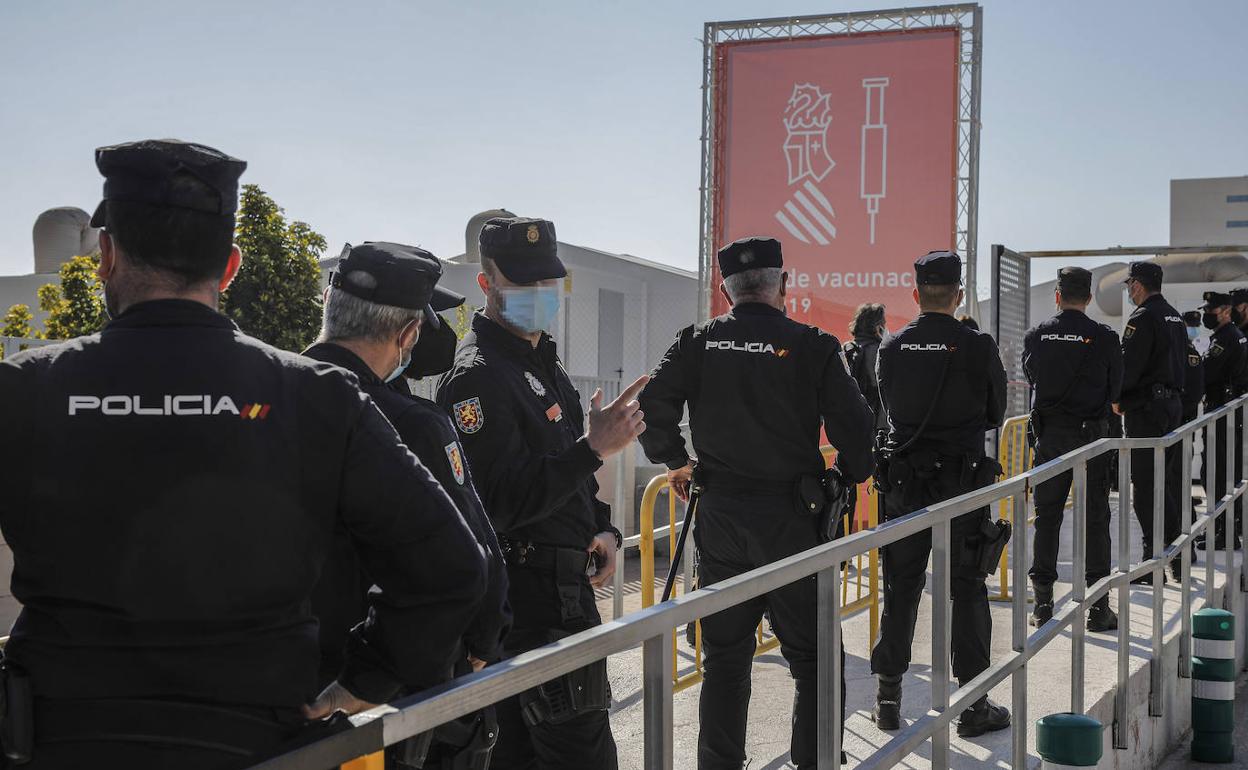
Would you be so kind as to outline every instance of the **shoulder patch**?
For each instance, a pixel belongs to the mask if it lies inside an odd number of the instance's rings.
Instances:
[[[1212,342],[1207,352],[1207,356],[1212,358],[1221,354],[1224,350],[1220,343],[1216,342]]]
[[[1123,339],[1130,339],[1133,335],[1135,331],[1135,327],[1131,324],[1127,324],[1124,330],[1123,335]]]
[[[453,404],[452,410],[458,429],[465,434],[472,434],[478,432],[484,425],[484,414],[479,397],[474,397]]]
[[[1189,354],[1188,359],[1190,367],[1196,367],[1200,365],[1201,361],[1199,354]]]
[[[457,483],[461,485],[465,484],[465,473],[463,456],[458,441],[453,441],[444,448],[454,477]]]

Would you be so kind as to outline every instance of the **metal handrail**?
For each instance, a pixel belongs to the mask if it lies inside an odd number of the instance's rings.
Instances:
[[[1013,767],[1027,766],[1026,663],[1069,625],[1072,638],[1071,711],[1084,712],[1084,629],[1081,616],[1098,598],[1117,588],[1119,608],[1129,608],[1129,580],[1151,572],[1153,580],[1151,715],[1164,714],[1161,682],[1163,569],[1177,555],[1182,564],[1180,661],[1190,655],[1191,540],[1220,516],[1226,516],[1248,487],[1243,480],[1231,487],[1235,410],[1244,412],[1248,397],[1242,397],[1159,438],[1098,440],[1016,476],[851,535],[555,642],[449,683],[352,718],[358,727],[263,763],[259,768],[303,770],[337,764],[418,734],[608,656],[642,645],[644,758],[646,768],[668,770],[672,767],[672,687],[668,657],[673,629],[816,574],[819,629],[838,628],[842,609],[836,592],[841,564],[854,556],[930,529],[932,533],[932,596],[949,597],[951,578],[952,519],[1010,497],[1016,510],[1030,510],[1030,493],[1038,483],[1073,470],[1074,504],[1074,571],[1072,599],[1041,627],[1028,635],[1026,593],[1015,591],[1012,606],[1013,652],[950,694],[950,615],[948,599],[934,601],[931,674],[932,708],[858,766],[871,768],[890,767],[930,738],[932,767],[949,767],[949,726],[953,718],[1009,676],[1013,681]],[[1182,537],[1167,546],[1163,544],[1164,449],[1181,443],[1184,460],[1190,462],[1193,434],[1220,421],[1226,426],[1227,480],[1225,488],[1208,494],[1212,510],[1192,519],[1190,473],[1181,474]],[[1120,492],[1117,572],[1084,587],[1087,462],[1104,452],[1119,451]],[[829,727],[818,732],[818,767],[839,768],[839,729],[840,634],[821,633],[818,642],[818,722]],[[1131,565],[1129,541],[1130,462],[1132,449],[1152,450],[1155,475],[1153,554],[1139,564]],[[1126,748],[1130,612],[1122,612],[1118,632],[1118,681],[1115,702],[1114,746]],[[1020,536],[1013,566],[1015,585],[1023,585],[1029,543]],[[1206,564],[1205,603],[1213,602],[1215,556],[1212,539]],[[1228,536],[1221,572],[1229,579],[1233,565],[1233,538]]]

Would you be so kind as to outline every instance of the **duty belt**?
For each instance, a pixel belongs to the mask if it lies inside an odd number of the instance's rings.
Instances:
[[[586,573],[591,555],[584,549],[520,541],[500,536],[500,543],[507,566],[522,567],[559,574]]]

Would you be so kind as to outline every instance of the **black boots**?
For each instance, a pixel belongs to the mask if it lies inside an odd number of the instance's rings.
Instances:
[[[1109,596],[1102,596],[1092,607],[1089,611],[1086,626],[1087,630],[1093,632],[1106,632],[1118,629],[1118,617],[1109,606]]]
[[[1010,726],[1010,712],[1004,707],[994,704],[985,696],[978,701],[975,705],[963,712],[958,722],[957,733],[959,737],[968,738],[979,736],[985,733],[1004,729]]]
[[[1053,588],[1052,584],[1045,585],[1041,584],[1034,584],[1033,588],[1035,599],[1031,624],[1038,628],[1051,619],[1053,612]]]
[[[900,709],[902,676],[878,675],[877,700],[872,712],[872,719],[881,730],[891,731],[900,729]]]

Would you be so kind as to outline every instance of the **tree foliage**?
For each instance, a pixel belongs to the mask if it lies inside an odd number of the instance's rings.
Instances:
[[[0,336],[20,338],[38,338],[39,332],[34,331],[34,316],[29,306],[25,304],[16,304],[11,306],[0,321]]]
[[[237,277],[223,296],[222,309],[247,333],[277,347],[299,352],[312,342],[319,328],[321,319],[319,256],[326,250],[325,238],[302,221],[287,222],[284,211],[257,185],[244,185],[241,195],[235,239],[243,254],[242,266]]]
[[[46,284],[38,289],[37,294],[40,309],[48,314],[44,324],[44,336],[48,339],[67,339],[95,333],[103,327],[107,319],[102,291],[102,285],[96,274],[100,257],[96,254],[74,257],[62,265],[59,271],[60,284]]]

